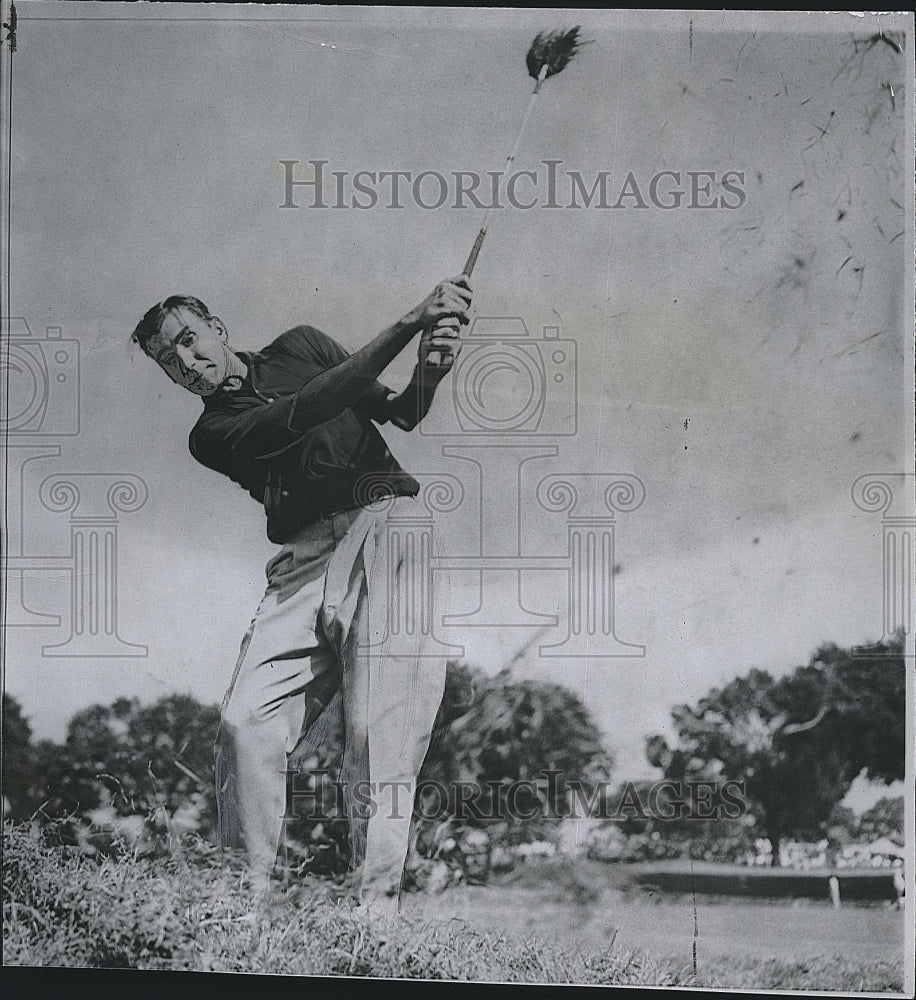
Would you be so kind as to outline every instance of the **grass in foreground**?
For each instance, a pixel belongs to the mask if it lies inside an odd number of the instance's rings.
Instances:
[[[521,942],[473,928],[460,921],[419,922],[408,917],[375,920],[348,904],[332,905],[319,882],[306,883],[300,892],[282,894],[262,920],[253,909],[244,871],[223,865],[217,851],[200,841],[192,852],[165,859],[92,860],[75,851],[43,845],[39,831],[25,825],[4,829],[3,889],[5,962],[12,965],[94,967],[416,978],[420,979],[643,984],[674,984],[675,977],[658,963],[633,953],[586,954],[534,939]]]
[[[4,961],[8,965],[127,968],[307,975],[346,975],[496,982],[714,986],[861,991],[902,991],[900,972],[889,963],[853,963],[841,958],[812,962],[732,961],[704,969],[699,979],[641,954],[611,950],[587,952],[536,938],[521,940],[480,929],[459,920],[436,922],[406,916],[395,920],[371,919],[349,904],[329,904],[327,892],[318,880],[306,881],[296,892],[282,893],[265,916],[254,912],[244,869],[225,863],[216,849],[199,840],[169,858],[92,859],[75,850],[45,844],[37,827],[6,825],[3,836]]]
[[[702,984],[709,987],[722,987],[732,989],[777,989],[803,991],[836,991],[842,994],[863,992],[882,993],[903,993],[902,973],[898,965],[887,961],[865,961],[849,959],[841,955],[808,959],[735,959],[712,961],[706,960]]]

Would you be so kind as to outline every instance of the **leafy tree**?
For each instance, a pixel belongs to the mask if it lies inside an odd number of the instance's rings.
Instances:
[[[647,742],[647,758],[670,779],[721,778],[745,781],[747,799],[761,830],[771,840],[773,864],[778,864],[780,840],[788,836],[810,839],[820,838],[835,808],[859,772],[889,782],[903,776],[905,680],[902,634],[886,645],[872,646],[866,658],[830,644],[819,647],[809,664],[778,680],[758,668],[701,698],[695,707],[684,704],[671,709],[679,740],[673,749],[662,736],[651,736]]]
[[[4,815],[15,819],[29,815],[31,811],[29,793],[33,778],[33,748],[31,744],[32,730],[17,700],[4,692],[2,699],[2,789],[4,804]]]
[[[811,694],[808,704],[823,712],[824,729],[842,748],[853,778],[862,770],[869,779],[890,783],[904,778],[905,754],[905,670],[903,633],[899,632],[890,642],[867,647],[868,656],[830,644],[822,645],[815,654],[810,665],[798,671],[800,685],[804,677]]]
[[[613,761],[603,745],[601,735],[583,702],[572,691],[560,685],[527,680],[516,681],[507,669],[490,678],[482,671],[461,663],[453,665],[452,683],[457,686],[474,687],[478,691],[471,709],[448,725],[442,727],[428,757],[421,779],[437,780],[453,790],[462,781],[482,791],[476,803],[486,825],[486,817],[508,812],[498,800],[514,782],[531,781],[538,785],[543,796],[549,787],[541,772],[559,772],[549,800],[550,812],[562,816],[566,811],[567,784],[577,780],[590,793],[598,781],[608,780]],[[526,839],[529,832],[543,835],[548,828],[537,822],[508,819],[509,839]],[[521,813],[532,811],[538,805],[533,792],[518,795],[516,803]],[[455,791],[450,792],[449,808],[456,810]]]
[[[109,706],[95,705],[76,713],[69,723],[66,741],[60,746],[45,741],[36,748],[36,770],[41,774],[41,790],[37,790],[48,803],[45,811],[76,811],[83,813],[108,806],[119,816],[162,814],[169,817],[192,802],[198,818],[194,824],[201,834],[211,834],[215,826],[213,747],[220,715],[217,706],[204,706],[189,696],[172,695],[144,707],[135,699],[119,698]]]
[[[858,826],[858,839],[865,841],[872,841],[886,837],[900,843],[903,841],[904,818],[904,796],[894,797],[882,797],[869,809],[862,814]]]
[[[825,834],[829,842],[840,844],[852,843],[857,837],[859,829],[859,818],[853,810],[841,803],[835,806],[826,824]]]

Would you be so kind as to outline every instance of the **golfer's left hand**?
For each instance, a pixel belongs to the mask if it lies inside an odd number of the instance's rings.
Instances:
[[[460,320],[456,317],[448,317],[440,320],[434,327],[427,328],[421,335],[418,351],[418,359],[420,371],[424,380],[437,382],[447,374],[454,365],[461,348],[460,329]]]

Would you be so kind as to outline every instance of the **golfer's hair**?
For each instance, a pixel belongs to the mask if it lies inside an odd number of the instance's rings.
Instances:
[[[132,343],[138,345],[146,354],[149,341],[160,333],[162,325],[166,317],[173,311],[179,308],[185,308],[206,321],[213,318],[204,303],[195,297],[183,295],[172,295],[149,309],[135,328],[130,339]]]

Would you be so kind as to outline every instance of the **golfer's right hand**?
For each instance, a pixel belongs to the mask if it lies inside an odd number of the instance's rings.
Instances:
[[[418,351],[418,373],[427,385],[435,386],[454,366],[461,348],[459,319],[451,317],[441,320],[436,326],[425,329],[421,335]]]
[[[472,291],[469,279],[465,274],[440,282],[429,295],[405,319],[418,330],[436,326],[440,320],[454,318],[461,325],[466,325],[469,321],[469,313],[472,296]]]

